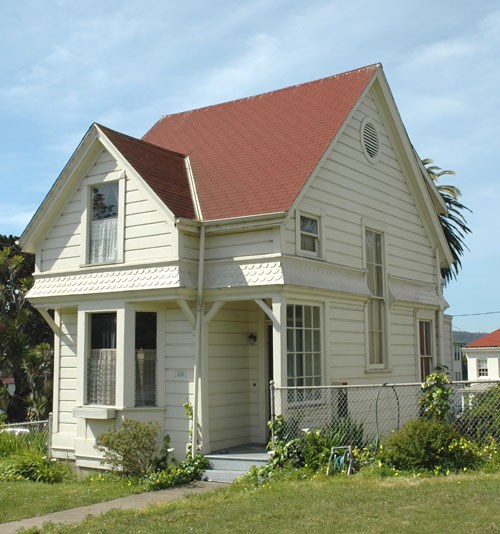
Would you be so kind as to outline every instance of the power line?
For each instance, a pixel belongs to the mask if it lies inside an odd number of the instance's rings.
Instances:
[[[500,314],[500,311],[493,311],[491,312],[474,313],[470,314],[458,314],[452,316],[454,317],[461,317],[478,316],[485,315]]]

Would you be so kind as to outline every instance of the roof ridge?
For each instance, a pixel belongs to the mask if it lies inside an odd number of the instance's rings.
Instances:
[[[219,108],[237,103],[259,98],[291,90],[310,85],[322,83],[326,81],[354,74],[356,72],[361,72],[371,70],[375,71],[380,68],[382,68],[382,64],[380,63],[375,63],[340,73],[310,81],[297,84],[252,95],[215,104],[200,107],[161,116],[159,120],[144,134],[143,138],[147,136],[150,131],[160,122],[167,118],[185,115],[195,112],[206,111],[213,109]]]
[[[137,142],[147,145],[152,148],[157,150],[186,158],[187,154],[182,153],[158,145],[145,140],[142,138],[138,138],[113,129],[96,122],[94,124],[106,134],[106,130],[131,140]]]

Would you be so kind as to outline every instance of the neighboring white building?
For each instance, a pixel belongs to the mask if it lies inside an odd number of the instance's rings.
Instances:
[[[268,387],[270,378],[280,387],[419,381],[437,365],[451,366],[451,321],[442,315],[447,306],[442,294],[441,269],[449,267],[452,257],[438,219],[447,209],[410,143],[380,64],[312,82],[210,107],[163,117],[140,141],[96,124],[91,126],[20,239],[24,250],[36,254],[35,284],[28,296],[55,331],[53,455],[72,458],[81,466],[99,467],[99,456],[94,447],[95,436],[126,417],[158,421],[170,435],[178,457],[182,456],[189,435],[183,403],[193,403],[203,453],[246,443],[265,443],[270,409]]]
[[[500,380],[500,329],[499,329],[476,340],[466,345],[462,350],[467,358],[468,379],[473,381],[478,380]]]

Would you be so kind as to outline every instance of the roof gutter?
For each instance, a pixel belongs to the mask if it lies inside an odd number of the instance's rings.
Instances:
[[[247,216],[224,219],[219,219],[207,221],[178,218],[176,221],[176,226],[185,230],[197,231],[203,225],[206,229],[207,234],[225,233],[229,231],[245,230],[275,226],[283,223],[289,212],[274,212],[272,213]]]

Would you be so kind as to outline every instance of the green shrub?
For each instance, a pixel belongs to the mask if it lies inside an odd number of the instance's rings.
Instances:
[[[436,420],[416,419],[408,422],[399,430],[386,439],[379,453],[379,459],[382,464],[386,464],[398,470],[429,470],[434,471],[445,470],[458,470],[466,468],[473,468],[481,463],[481,452],[477,445],[461,436],[451,423]]]
[[[429,419],[435,419],[441,421],[446,420],[449,415],[451,406],[449,401],[452,391],[449,378],[443,371],[438,371],[428,375],[422,387],[423,395],[419,402],[422,417]]]
[[[96,448],[103,454],[104,462],[109,464],[113,470],[119,470],[127,474],[139,476],[144,476],[153,470],[159,450],[160,442],[160,426],[155,422],[143,422],[131,419],[125,419],[120,429],[100,434],[96,440]]]
[[[500,384],[496,384],[484,392],[475,394],[472,398],[471,406],[466,408],[464,412],[456,421],[456,426],[463,435],[480,442],[486,442],[493,438],[498,443],[500,443]]]
[[[154,491],[167,488],[201,479],[203,472],[208,468],[208,459],[201,455],[197,455],[193,458],[188,456],[184,461],[179,464],[170,464],[167,468],[160,471],[149,472],[143,479],[145,491]]]
[[[0,480],[6,481],[29,480],[37,482],[52,483],[56,483],[61,482],[70,476],[70,469],[68,465],[64,463],[49,459],[39,452],[29,452],[23,451],[8,456],[0,461]]]
[[[290,435],[295,435],[296,422],[291,425],[279,415],[269,426],[273,432],[274,438],[272,445],[274,453],[269,462],[272,469],[281,468],[305,468],[315,471],[327,466],[330,459],[332,447],[341,447],[350,445],[354,448],[362,448],[366,446],[366,441],[362,424],[357,424],[348,417],[344,418],[333,419],[328,425],[304,432],[302,431],[300,437],[288,439]],[[293,432],[290,434],[290,427]]]

